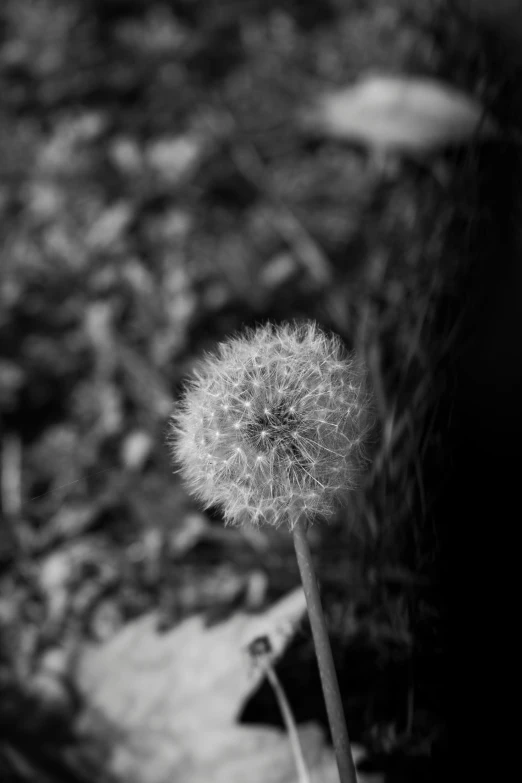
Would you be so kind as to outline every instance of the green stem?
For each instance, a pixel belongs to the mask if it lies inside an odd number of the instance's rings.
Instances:
[[[326,707],[341,783],[357,783],[356,775],[338,682],[317,582],[313,566],[312,558],[306,535],[306,528],[302,519],[298,519],[292,531],[295,549],[302,582],[306,599]]]

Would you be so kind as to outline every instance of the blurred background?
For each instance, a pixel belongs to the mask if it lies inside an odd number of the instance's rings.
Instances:
[[[106,644],[152,610],[163,635],[198,613],[211,628],[243,612],[261,612],[300,583],[291,541],[284,530],[224,529],[217,509],[203,514],[174,475],[165,441],[169,413],[196,358],[242,326],[306,316],[333,330],[368,362],[378,408],[379,438],[362,485],[332,524],[314,528],[312,538],[351,737],[366,752],[366,766],[390,781],[435,780],[448,762],[448,531],[457,518],[466,532],[466,469],[493,448],[504,454],[520,388],[520,275],[516,261],[520,241],[519,134],[522,117],[517,65],[499,28],[455,2],[392,0],[307,2],[296,0],[4,0],[0,12],[0,780],[102,781],[114,774],[110,744],[80,727],[86,704],[75,669],[85,646]],[[308,628],[303,625],[277,667],[298,722],[327,726]],[[369,74],[428,77],[440,86],[440,128],[419,97],[401,99],[405,126],[394,133],[390,84],[370,99],[335,93]],[[282,726],[276,702],[265,682],[237,710],[242,724]],[[138,775],[137,781],[192,780],[170,770],[169,777]],[[332,94],[336,119],[320,100]],[[448,86],[461,96],[449,107]]]

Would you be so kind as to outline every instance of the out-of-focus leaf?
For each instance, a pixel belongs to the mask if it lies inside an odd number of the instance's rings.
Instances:
[[[86,237],[87,244],[92,248],[99,251],[113,250],[124,238],[130,224],[134,217],[134,213],[132,205],[126,201],[120,201],[120,202],[106,209],[95,221],[91,227]]]
[[[158,139],[148,145],[145,153],[147,161],[154,173],[169,184],[178,184],[191,174],[202,157],[204,144],[195,135]]]
[[[288,783],[297,780],[288,737],[283,731],[265,727],[255,728],[238,725],[237,718],[246,699],[264,675],[246,656],[245,646],[259,635],[268,632],[281,653],[304,609],[304,594],[298,589],[261,615],[235,614],[226,621],[207,628],[200,617],[189,618],[168,634],[160,635],[156,632],[156,616],[151,614],[129,624],[106,645],[89,648],[80,661],[78,682],[90,705],[84,724],[114,732],[111,770],[128,783],[171,783],[174,779],[187,783]],[[339,780],[333,755],[317,725],[305,725],[301,730],[304,753],[313,781],[327,783]]]
[[[145,464],[152,450],[153,446],[152,438],[149,433],[143,430],[135,430],[127,435],[122,443],[121,452],[121,458],[124,465],[127,469],[137,471],[141,470]]]
[[[471,96],[437,80],[402,76],[368,75],[354,85],[319,96],[314,105],[302,111],[299,117],[300,124],[306,129],[328,137],[360,143],[377,150],[395,151],[414,156],[429,154],[447,147],[464,144],[473,137],[488,138],[495,136],[498,131],[493,119],[487,116],[481,104]]]

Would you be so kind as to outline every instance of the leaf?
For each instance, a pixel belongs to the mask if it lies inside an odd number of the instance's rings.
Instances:
[[[368,75],[354,85],[320,96],[313,105],[300,113],[298,120],[304,129],[329,137],[360,143],[377,150],[394,151],[414,156],[429,154],[447,147],[464,144],[473,137],[486,138],[495,137],[499,132],[493,119],[485,115],[483,107],[473,97],[435,79],[400,76]]]
[[[95,729],[109,737],[112,745],[110,770],[127,783],[246,783],[294,783],[296,779],[294,763],[286,733],[278,729],[240,726],[236,721],[243,704],[264,676],[246,655],[245,646],[259,635],[269,633],[277,654],[281,653],[304,610],[304,595],[299,588],[261,615],[236,614],[225,622],[206,628],[201,617],[190,618],[168,633],[160,636],[156,631],[157,615],[150,614],[130,623],[107,644],[88,648],[79,662],[78,683],[90,706],[84,720],[85,731],[91,732]],[[332,750],[326,745],[320,728],[310,724],[300,728],[305,757],[313,782],[337,783],[338,775]]]

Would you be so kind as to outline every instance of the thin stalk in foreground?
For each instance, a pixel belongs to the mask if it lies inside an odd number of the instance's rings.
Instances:
[[[299,783],[310,783],[310,778],[307,770],[297,729],[293,715],[285,693],[280,683],[275,670],[269,662],[266,671],[267,678],[273,690],[284,720],[293,754]]]
[[[299,568],[306,599],[321,681],[336,758],[341,783],[357,783],[357,780],[337,677],[317,582],[313,566],[311,552],[307,540],[305,524],[301,517],[292,529],[294,544]]]

